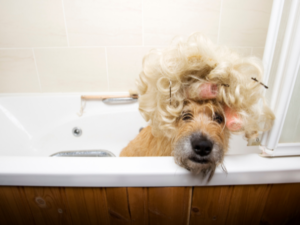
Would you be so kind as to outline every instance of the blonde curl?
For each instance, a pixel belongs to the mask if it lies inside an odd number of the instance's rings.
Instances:
[[[262,80],[263,76],[263,69],[261,60],[255,57],[241,57],[235,52],[224,46],[218,46],[213,43],[207,38],[200,34],[193,34],[185,42],[182,39],[174,41],[168,48],[162,50],[158,49],[151,50],[143,59],[143,68],[137,81],[137,85],[139,93],[139,109],[146,121],[149,121],[152,128],[153,135],[163,135],[171,138],[174,136],[176,120],[180,115],[183,108],[183,103],[185,99],[201,100],[199,96],[199,87],[205,83],[213,83],[218,85],[218,94],[217,99],[220,104],[228,106],[238,112],[242,119],[244,128],[236,133],[244,133],[246,138],[255,138],[259,132],[265,131],[270,129],[275,118],[273,113],[267,105],[263,96],[263,86],[251,79],[253,76],[258,80]],[[171,90],[171,100],[170,97],[170,88]]]

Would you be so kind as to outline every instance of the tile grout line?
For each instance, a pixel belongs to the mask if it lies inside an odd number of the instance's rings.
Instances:
[[[221,0],[220,13],[219,24],[218,29],[217,44],[219,44],[220,40],[220,36],[221,22],[222,12],[223,4],[223,0]]]
[[[32,47],[32,51],[35,67],[36,71],[38,80],[40,90],[42,93],[42,88],[41,84],[40,77],[37,65],[36,57],[35,56],[34,50]]]
[[[156,45],[158,46],[151,45],[147,45],[141,46],[143,45],[138,45],[136,46],[75,46],[67,47],[63,46],[55,47],[31,47],[9,48],[0,48],[0,50],[31,50],[32,48],[37,49],[59,49],[76,48],[104,48],[108,47],[113,48],[136,48],[145,47],[160,48],[164,48],[168,46],[162,46]],[[254,46],[234,46],[228,45],[229,48],[264,48],[264,46],[252,47]]]
[[[105,51],[106,65],[107,79],[108,91],[110,91],[109,77],[108,66],[108,60],[107,51],[107,47],[105,47]]]
[[[169,46],[165,45],[147,45],[141,46],[143,45],[138,45],[134,46],[76,46],[66,47],[62,46],[52,47],[31,47],[9,48],[0,48],[0,50],[29,50],[33,48],[36,49],[59,49],[76,48],[104,48],[108,47],[113,48],[137,48],[144,47],[161,48],[165,48]],[[252,48],[252,46],[228,46],[231,47],[248,48]],[[257,46],[259,47],[254,47],[257,48],[264,48],[264,46]]]
[[[144,31],[144,0],[142,0],[142,44],[143,48],[145,45],[144,34],[145,36]]]
[[[116,48],[136,48],[143,47],[142,45],[137,45],[135,46],[74,46],[68,47],[64,46],[48,47],[34,47],[36,49],[58,49],[75,48],[103,48],[107,47]],[[31,49],[32,47],[21,47],[17,48],[13,47],[14,48],[0,48],[0,50],[14,50],[27,49]],[[151,45],[147,46],[144,47],[165,47],[167,46],[154,46]]]
[[[234,46],[228,45],[229,48],[254,48],[251,46]],[[259,48],[264,48],[262,47],[256,47]]]
[[[66,35],[68,47],[70,47],[69,41],[68,32],[67,26],[66,19],[65,11],[64,4],[63,0],[62,1],[62,7],[63,11],[64,21],[66,33]]]

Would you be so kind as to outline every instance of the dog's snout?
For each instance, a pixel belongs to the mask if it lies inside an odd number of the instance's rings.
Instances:
[[[212,150],[213,146],[213,143],[211,141],[204,139],[199,139],[192,141],[192,147],[195,153],[201,156],[205,156],[209,155]]]

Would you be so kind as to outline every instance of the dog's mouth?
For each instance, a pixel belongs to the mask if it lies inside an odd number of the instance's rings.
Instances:
[[[204,158],[190,157],[189,160],[190,160],[197,163],[204,164],[209,163],[209,160]]]
[[[174,151],[173,151],[175,162],[180,166],[185,168],[194,174],[198,174],[204,179],[205,177],[208,183],[213,175],[218,164],[221,164],[223,160],[223,150],[219,147],[218,143],[212,141],[198,132],[199,133],[194,133],[188,136],[183,137],[177,141],[174,147]]]
[[[183,165],[186,169],[195,174],[197,174],[208,182],[209,182],[214,174],[217,164],[207,158],[200,158],[196,156],[192,156],[188,158],[187,159]]]

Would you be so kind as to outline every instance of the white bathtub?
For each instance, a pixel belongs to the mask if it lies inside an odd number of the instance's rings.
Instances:
[[[88,101],[83,116],[79,117],[77,114],[80,108],[80,94],[56,95],[45,94],[41,95],[0,95],[0,185],[41,186],[104,186],[108,187],[117,186],[186,186],[209,185],[225,185],[300,182],[300,157],[266,158],[259,156],[260,152],[257,147],[247,147],[245,141],[240,137],[234,136],[231,141],[231,147],[225,159],[225,165],[229,174],[225,174],[219,167],[210,183],[203,182],[199,177],[176,165],[171,157],[94,158],[80,157],[48,157],[53,154],[61,151],[80,150],[96,150],[100,149],[107,150],[118,156],[123,147],[138,134],[140,128],[147,125],[139,113],[137,103],[109,105],[99,101]],[[82,135],[78,137],[74,136],[72,131],[75,126],[82,129]]]

